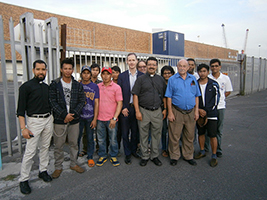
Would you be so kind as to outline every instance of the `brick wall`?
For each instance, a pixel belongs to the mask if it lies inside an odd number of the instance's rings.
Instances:
[[[74,32],[68,30],[67,42],[67,46],[73,46],[78,47],[99,49],[117,51],[121,51],[143,53],[152,54],[152,34],[150,33],[133,30],[99,23],[78,19],[64,16],[31,9],[12,5],[3,3],[0,2],[0,15],[2,15],[4,23],[4,30],[5,40],[9,40],[9,18],[12,17],[14,21],[14,26],[19,23],[19,17],[26,12],[30,12],[34,14],[34,18],[44,20],[51,17],[55,17],[58,18],[59,27],[62,24],[67,24],[67,27],[74,29]],[[235,60],[235,58],[229,58],[229,56],[236,56],[237,50],[228,49],[199,43],[190,41],[185,41],[185,57],[202,58],[211,58],[230,59]],[[76,36],[81,36],[82,33],[78,32],[77,29],[81,30],[85,30],[90,37],[86,43],[87,47],[83,45],[85,42],[79,39],[75,40],[76,45],[69,43],[75,43],[70,39]],[[7,59],[11,59],[10,51],[7,47],[6,54]],[[19,56],[17,54],[17,59]]]

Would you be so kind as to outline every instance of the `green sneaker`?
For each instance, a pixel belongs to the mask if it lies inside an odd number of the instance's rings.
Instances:
[[[107,160],[107,158],[103,157],[99,157],[99,158],[96,164],[98,166],[102,166]]]
[[[119,166],[120,164],[120,163],[117,159],[116,157],[111,157],[110,161],[113,165],[114,166]]]

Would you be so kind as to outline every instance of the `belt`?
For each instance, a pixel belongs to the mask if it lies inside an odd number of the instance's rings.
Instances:
[[[47,113],[43,114],[33,114],[28,117],[41,118],[47,118],[52,114],[50,113]]]
[[[141,107],[147,110],[154,111],[159,109],[159,106],[158,108],[152,107],[154,108],[148,108],[140,105],[140,107]]]
[[[183,114],[190,114],[192,112],[193,108],[188,110],[184,110],[173,104],[172,105],[175,109]]]

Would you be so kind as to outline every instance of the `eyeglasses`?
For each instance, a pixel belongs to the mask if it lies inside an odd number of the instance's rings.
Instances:
[[[167,72],[163,73],[163,75],[169,75],[173,73],[170,72]]]
[[[145,69],[147,67],[145,66],[138,66],[138,68],[142,68]]]
[[[211,65],[211,68],[217,67],[216,68],[220,66],[218,65]]]

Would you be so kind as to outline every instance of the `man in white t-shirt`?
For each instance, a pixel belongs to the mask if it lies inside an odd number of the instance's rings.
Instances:
[[[225,98],[230,95],[231,91],[233,91],[233,89],[231,81],[229,77],[230,76],[224,75],[224,74],[220,72],[221,68],[221,63],[219,59],[213,59],[210,61],[210,65],[212,73],[208,77],[218,82],[220,89],[220,99],[219,103],[217,107],[218,113],[217,135],[218,146],[217,147],[217,157],[222,157],[222,150],[221,146],[222,136],[223,125],[224,121],[224,117],[226,106]],[[209,145],[206,139],[205,148],[206,149],[208,149]]]

